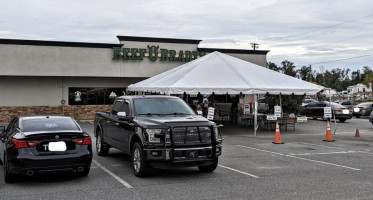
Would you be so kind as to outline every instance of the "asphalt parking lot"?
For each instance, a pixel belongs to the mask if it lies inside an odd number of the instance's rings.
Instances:
[[[185,168],[169,170],[153,170],[153,175],[147,178],[137,178],[132,173],[130,157],[116,150],[111,149],[108,157],[98,157],[95,151],[90,174],[86,177],[77,177],[69,173],[28,177],[11,184],[6,184],[3,179],[3,171],[0,172],[0,199],[147,199],[373,199],[373,127],[367,118],[353,119],[343,123],[332,123],[332,128],[334,142],[324,142],[327,122],[319,120],[310,120],[305,124],[296,124],[296,130],[281,131],[281,137],[284,144],[272,144],[274,137],[274,131],[259,131],[255,138],[252,127],[246,127],[226,125],[223,129],[224,145],[217,170],[212,173],[202,173],[196,168]],[[84,130],[93,136],[93,125],[89,123],[80,123]],[[356,128],[359,129],[360,137],[355,137]]]

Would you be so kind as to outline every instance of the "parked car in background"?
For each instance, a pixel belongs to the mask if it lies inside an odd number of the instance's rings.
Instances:
[[[337,102],[335,102],[346,107],[350,109],[352,109],[358,105],[353,101],[349,100],[341,100]]]
[[[371,102],[367,103],[363,103],[359,104],[356,106],[354,107],[357,109],[354,109],[353,116],[356,116],[354,117],[359,118],[361,116],[370,116],[370,115],[373,110],[373,103]]]
[[[333,102],[330,103],[326,101],[322,101],[324,102],[313,102],[306,105],[303,108],[301,115],[304,115],[308,117],[312,117],[314,119],[320,118],[325,119],[324,116],[324,107],[331,107],[332,113],[333,119],[335,114],[335,119],[337,119],[341,122],[345,122],[347,119],[351,119],[352,117],[352,109],[348,109],[348,108],[337,103]]]
[[[308,105],[309,103],[318,102],[316,100],[312,99],[304,99],[302,102],[302,106]]]
[[[44,173],[68,171],[72,171],[80,175],[86,176],[89,173],[92,159],[91,137],[83,131],[76,121],[70,117],[60,116],[34,116],[30,117],[15,117],[9,124],[7,128],[0,126],[1,133],[0,136],[0,161],[3,165],[5,182],[11,182],[15,180],[15,175],[25,175],[32,176],[38,173]]]

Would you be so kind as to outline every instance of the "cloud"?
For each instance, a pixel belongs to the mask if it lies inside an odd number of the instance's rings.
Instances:
[[[302,65],[322,62],[326,60],[352,57],[365,54],[369,52],[373,53],[372,21],[373,17],[362,18],[372,14],[373,1],[365,0],[356,0],[352,3],[346,0],[335,1],[331,0],[319,1],[297,0],[252,0],[248,1],[234,0],[227,1],[219,0],[212,1],[182,0],[169,1],[163,0],[142,1],[114,0],[101,1],[97,0],[67,0],[63,1],[51,0],[1,0],[0,5],[0,38],[36,39],[85,42],[118,43],[117,35],[195,39],[202,39],[201,47],[222,48],[251,49],[250,42],[260,43],[259,50],[270,50],[266,60],[279,63],[286,59]],[[355,67],[360,64],[373,66],[372,57],[367,57],[339,62],[347,66],[352,63]],[[335,63],[329,63],[329,67]]]

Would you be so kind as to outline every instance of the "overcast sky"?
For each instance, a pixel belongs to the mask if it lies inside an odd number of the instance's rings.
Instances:
[[[259,50],[269,50],[267,61],[280,65],[281,61],[286,60],[292,61],[296,66],[311,65],[317,70],[322,66],[326,69],[339,68],[362,69],[363,65],[373,68],[373,1],[369,0],[239,0],[187,0],[147,0],[137,1],[115,0],[0,0],[0,38],[65,41],[109,43],[119,43],[116,35],[131,36],[156,37],[191,39],[201,39],[200,47],[244,49],[251,49],[250,43],[255,42],[260,44]]]

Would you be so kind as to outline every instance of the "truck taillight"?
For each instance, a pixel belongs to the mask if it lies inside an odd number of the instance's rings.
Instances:
[[[83,145],[88,145],[92,144],[92,142],[91,137],[85,137],[87,138],[82,138],[74,139],[74,141],[76,144]]]
[[[12,142],[14,146],[12,147],[16,149],[23,148],[33,147],[35,146],[40,142],[38,141],[34,141],[20,140],[12,139]]]

